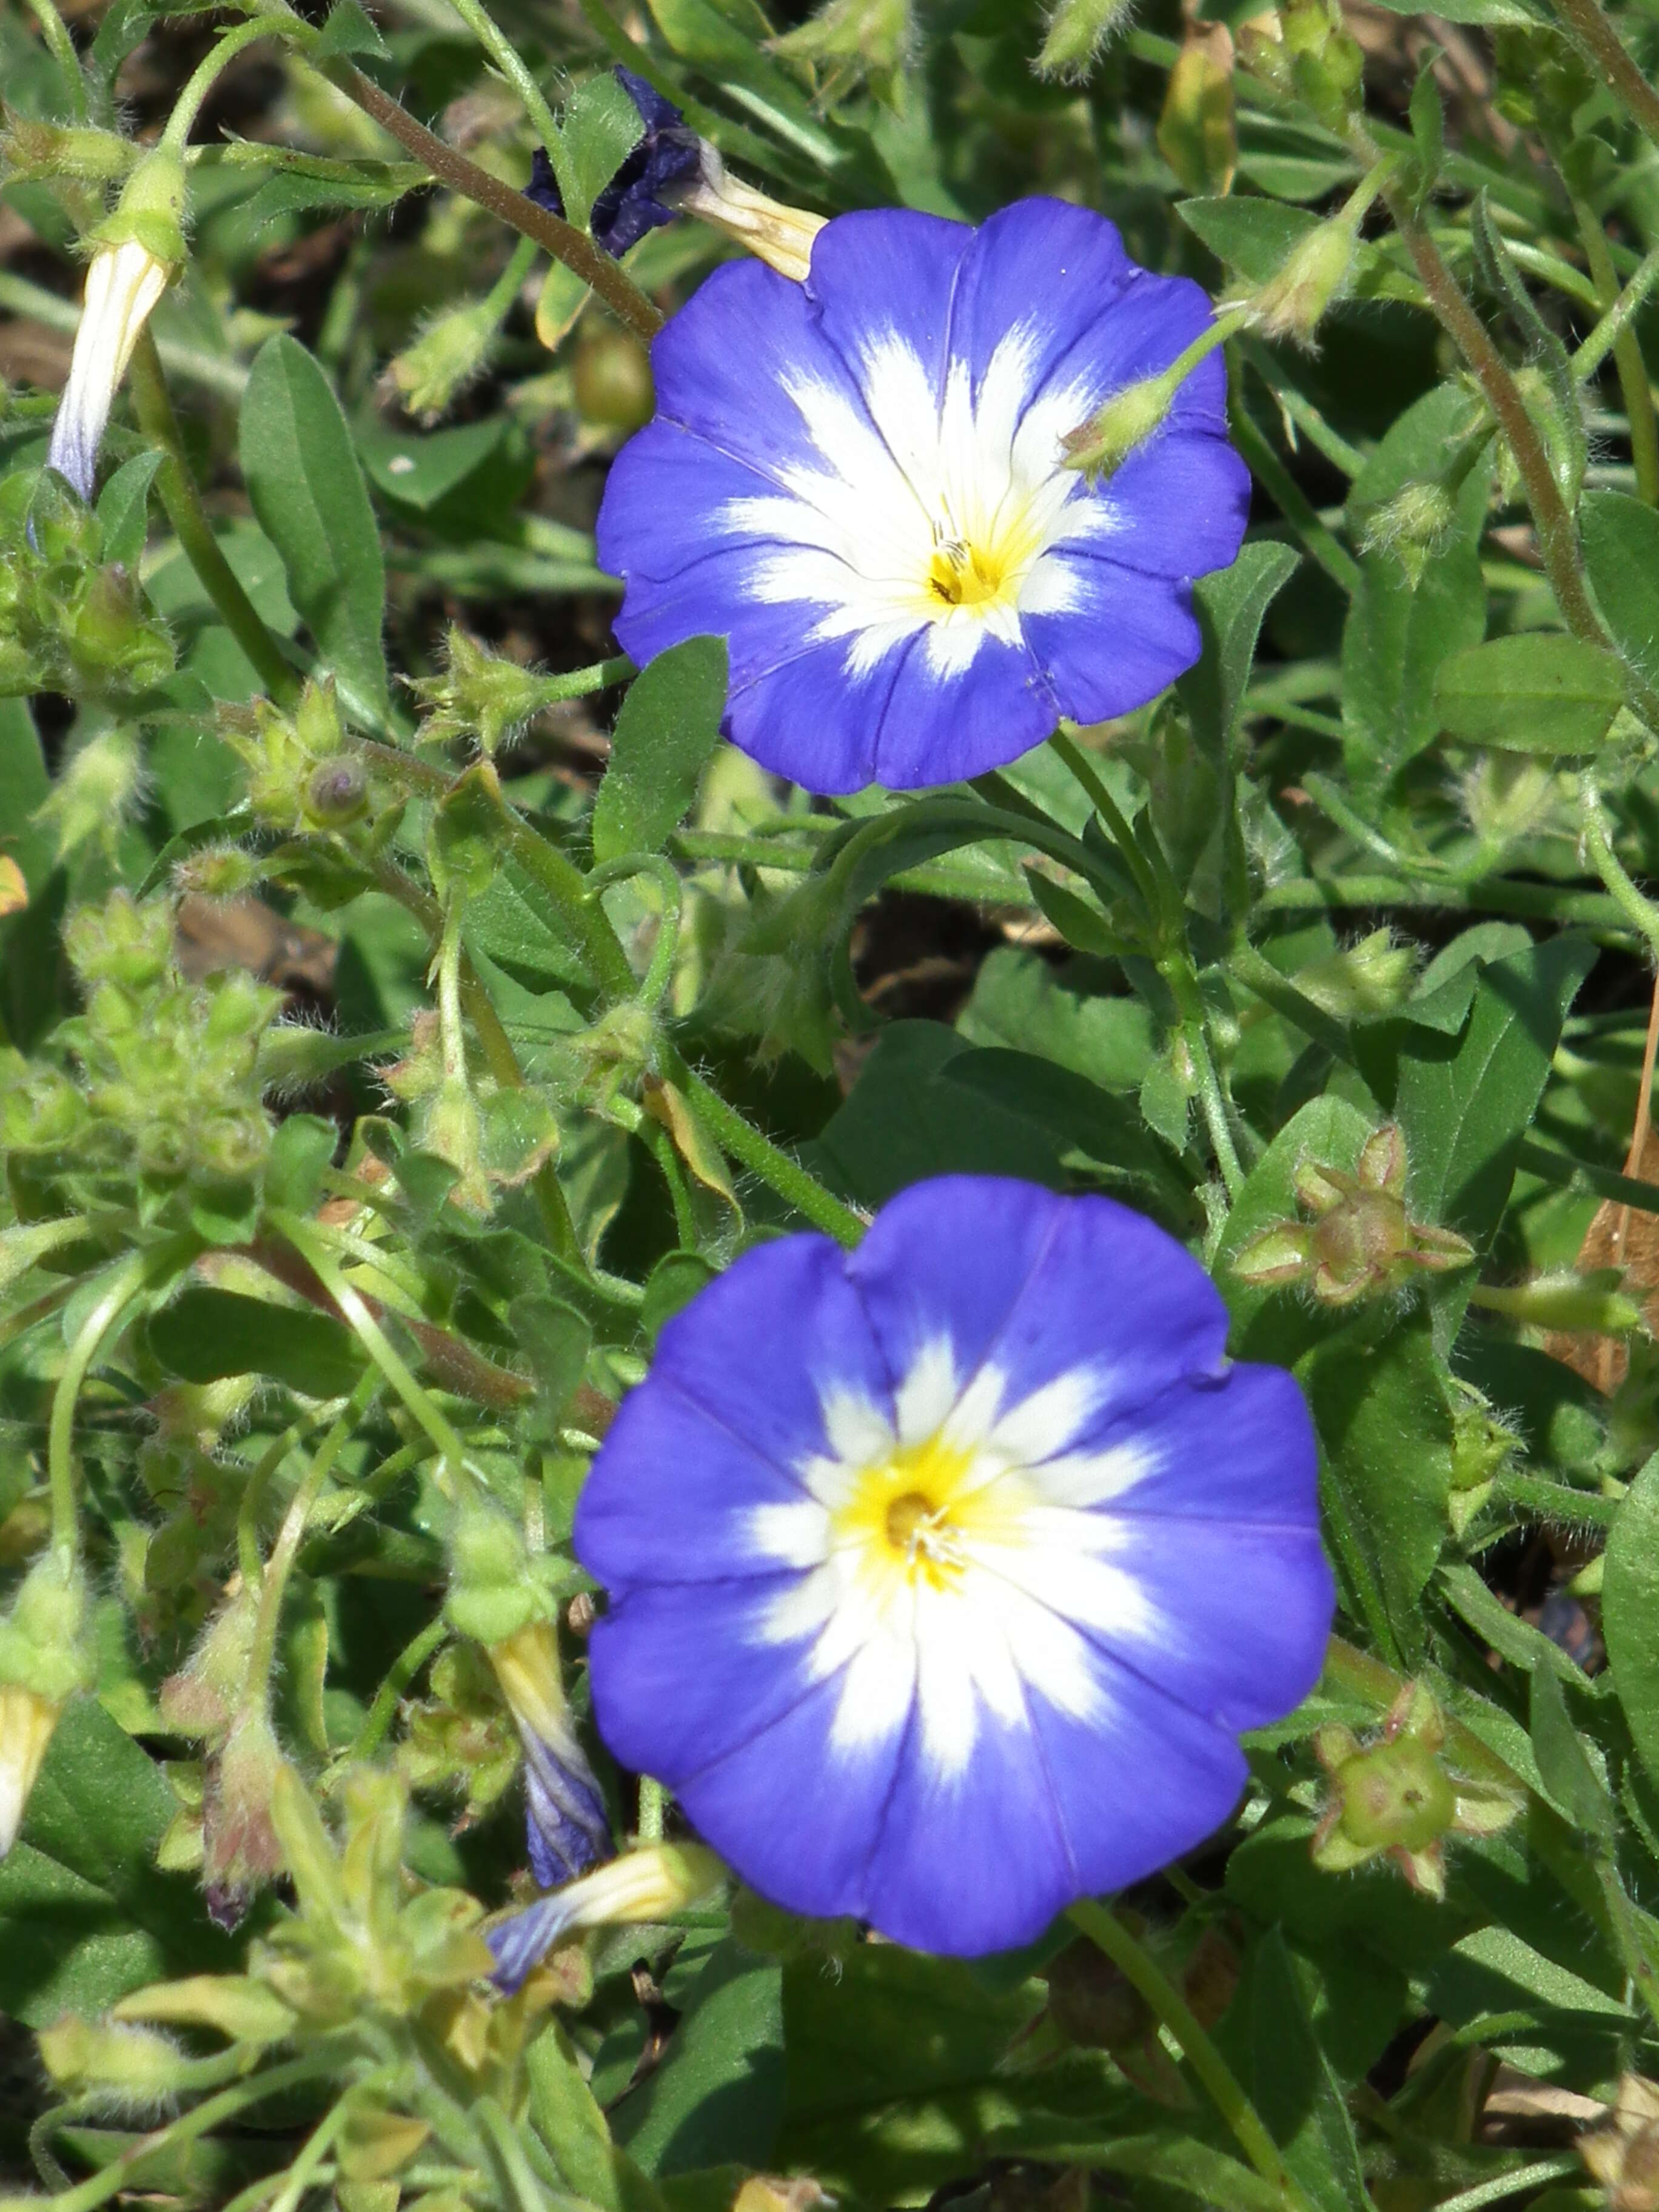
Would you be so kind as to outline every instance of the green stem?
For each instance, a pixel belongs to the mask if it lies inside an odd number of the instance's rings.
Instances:
[[[373,1757],[390,1727],[400,1699],[425,1662],[441,1644],[449,1632],[441,1613],[410,1640],[396,1659],[379,1688],[357,1735],[332,1762],[322,1786],[325,1794],[332,1777]]]
[[[153,335],[147,326],[140,334],[132,355],[129,374],[137,418],[144,432],[163,449],[155,483],[173,529],[204,592],[274,701],[280,706],[292,707],[301,696],[301,682],[251,602],[216,539],[184,453],[179,427],[168,395]]]
[[[1659,962],[1659,908],[1642,893],[1615,854],[1599,791],[1591,773],[1586,769],[1579,778],[1580,820],[1584,848],[1613,900],[1635,929],[1644,938],[1653,957]]]
[[[265,37],[294,37],[297,32],[309,30],[289,15],[259,15],[225,31],[195,70],[178,95],[159,143],[181,154],[207,95],[222,73],[247,46]]]
[[[660,1073],[687,1096],[716,1140],[730,1157],[765,1182],[807,1220],[850,1249],[861,1240],[866,1223],[860,1215],[830,1194],[803,1168],[757,1130],[693,1071],[675,1046],[666,1038],[659,1039],[656,1055]]]
[[[434,177],[526,235],[571,269],[596,292],[617,317],[647,343],[663,325],[664,317],[616,262],[582,232],[496,179],[431,132],[349,63],[331,63],[325,72],[331,82],[428,168]]]
[[[435,1446],[442,1460],[459,1474],[465,1465],[464,1446],[451,1425],[396,1352],[368,1308],[337,1266],[333,1254],[312,1222],[274,1208],[269,1218],[272,1227],[294,1247],[316,1275],[388,1383]]]
[[[302,2083],[337,2073],[339,2054],[325,2051],[266,2070],[248,2081],[233,2086],[208,2099],[161,2130],[143,2135],[118,2158],[73,2189],[51,2199],[51,2212],[90,2212],[130,2186],[135,2172],[158,2153],[172,2148],[183,2148],[253,2105]]]
[[[1573,374],[1577,380],[1585,381],[1595,373],[1646,300],[1659,278],[1659,246],[1655,247],[1645,256],[1624,288],[1572,356]]]
[[[85,82],[71,35],[52,0],[28,0],[28,3],[40,25],[47,46],[64,76],[75,122],[84,125],[88,119],[88,107]]]
[[[1510,449],[1532,517],[1545,569],[1563,617],[1573,635],[1605,648],[1607,641],[1585,589],[1577,534],[1543,442],[1508,364],[1447,265],[1410,195],[1395,177],[1384,183],[1383,196],[1392,218],[1425,290],[1430,306],[1468,366]],[[1357,158],[1369,167],[1378,152],[1362,125],[1356,124],[1348,136]],[[1595,0],[1571,0],[1571,4],[1595,5]]]
[[[333,1418],[340,1407],[337,1400],[321,1412],[313,1411],[295,1420],[263,1454],[248,1475],[238,1510],[236,1535],[239,1570],[249,1588],[257,1586],[261,1574],[261,1555],[258,1545],[258,1518],[266,1489],[283,1463],[304,1435],[325,1419]]]
[[[1109,1908],[1092,1899],[1073,1905],[1068,1916],[1139,1993],[1175,2040],[1252,2166],[1294,2212],[1315,2212],[1310,2200],[1289,2170],[1266,2126],[1219,2051],[1173,1984]]]
[[[669,1131],[654,1120],[642,1115],[638,1133],[653,1156],[668,1188],[674,1214],[678,1243],[683,1250],[696,1252],[699,1241],[696,1218],[684,1174]]]
[[[1439,2202],[1435,2212],[1483,2212],[1484,2207],[1544,2184],[1583,2171],[1583,2160],[1575,2154],[1561,2154],[1511,2169]]]
[[[242,1690],[243,1701],[262,1706],[267,1696],[283,1597],[312,1510],[341,1452],[350,1438],[380,1384],[378,1376],[371,1368],[360,1382],[319,1448],[291,1498],[275,1543],[258,1579],[258,1608]]]
[[[1221,1086],[1209,1045],[1207,1013],[1185,943],[1157,963],[1175,997],[1181,1020],[1182,1039],[1193,1063],[1200,1105],[1212,1147],[1230,1200],[1237,1199],[1246,1178],[1233,1137],[1230,1109]]]
[[[131,1302],[147,1285],[170,1274],[199,1249],[194,1238],[176,1238],[129,1255],[106,1279],[104,1289],[82,1321],[70,1345],[53,1393],[48,1433],[48,1474],[52,1540],[58,1561],[66,1574],[73,1569],[78,1554],[78,1511],[76,1490],[73,1433],[76,1402],[89,1370],[105,1341]]]
[[[1235,391],[1229,401],[1229,422],[1233,440],[1245,462],[1310,555],[1346,595],[1351,597],[1358,587],[1361,573],[1357,562],[1321,519],[1310,501],[1295,483]]]
[[[1628,320],[1613,340],[1613,361],[1627,418],[1638,496],[1649,506],[1659,505],[1659,424],[1656,424],[1652,395],[1637,334]],[[1602,225],[1591,209],[1575,197],[1572,204],[1586,257],[1604,311],[1613,308],[1619,297],[1618,280]]]
[[[641,1843],[660,1841],[664,1836],[667,1794],[664,1785],[651,1776],[642,1776],[639,1778],[638,1838]]]
[[[579,204],[564,140],[544,95],[520,55],[499,28],[479,0],[449,0],[449,3],[477,40],[518,95],[548,155],[567,209]]]

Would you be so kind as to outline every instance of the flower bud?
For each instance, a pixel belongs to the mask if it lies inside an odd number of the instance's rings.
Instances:
[[[1346,290],[1352,282],[1358,246],[1357,227],[1342,214],[1319,224],[1293,247],[1278,272],[1255,293],[1249,302],[1255,327],[1268,339],[1285,338],[1307,346],[1325,313]]]
[[[283,1760],[264,1708],[254,1705],[240,1713],[217,1759],[208,1762],[204,1807],[204,1891],[210,1917],[222,1929],[234,1929],[258,1892],[284,1868],[284,1857],[270,1813],[273,1784]]]
[[[91,1656],[84,1641],[88,1599],[79,1566],[64,1565],[55,1549],[36,1561],[16,1593],[9,1614],[0,1626],[0,1859],[10,1850],[63,1706],[92,1679]]]
[[[179,860],[174,867],[173,879],[175,890],[184,897],[193,896],[218,902],[239,899],[254,889],[259,879],[259,870],[252,854],[237,845],[209,845],[199,847]]]
[[[430,2135],[429,2124],[422,2120],[368,2106],[353,2104],[337,2141],[338,2169],[350,2184],[380,2183],[396,2173],[415,2156]]]
[[[866,81],[875,96],[890,107],[897,105],[903,66],[911,44],[912,27],[908,0],[828,0],[803,25],[769,41],[769,50],[786,61],[808,64],[824,71],[818,98],[823,105],[833,104]]]
[[[1409,483],[1368,518],[1360,542],[1362,553],[1385,550],[1397,554],[1414,589],[1428,565],[1448,544],[1455,524],[1456,512],[1454,494],[1445,483],[1433,479]]]
[[[1403,1136],[1396,1125],[1388,1123],[1367,1138],[1352,1175],[1313,1160],[1302,1162],[1292,1178],[1297,1197],[1314,1216],[1312,1222],[1285,1221],[1274,1224],[1244,1247],[1232,1260],[1234,1272],[1246,1280],[1268,1285],[1302,1280],[1325,1304],[1340,1305],[1401,1289],[1419,1271],[1440,1272],[1470,1264],[1475,1255],[1468,1241],[1449,1230],[1416,1222],[1409,1217],[1405,1200],[1407,1166]]]
[[[504,313],[488,300],[477,300],[450,311],[430,321],[415,341],[391,361],[385,375],[406,411],[425,422],[434,422],[448,410],[461,391],[482,375],[489,366]]]
[[[1580,1274],[1568,1269],[1540,1275],[1517,1286],[1481,1287],[1479,1301],[1484,1309],[1498,1312],[1521,1325],[1561,1331],[1589,1331],[1608,1335],[1627,1334],[1643,1326],[1642,1306],[1624,1291],[1622,1270],[1604,1267]]]
[[[547,1620],[536,1620],[489,1649],[489,1656],[517,1727],[526,1755],[526,1841],[532,1872],[538,1885],[546,1889],[569,1881],[611,1852],[612,1844],[601,1793],[570,1722],[560,1676],[556,1632]]]
[[[546,1597],[533,1580],[521,1533],[507,1514],[479,1495],[477,1483],[469,1480],[462,1489],[450,1540],[450,1586],[445,1610],[454,1628],[489,1649],[504,1645],[547,1614]]]
[[[1437,1898],[1444,1895],[1443,1841],[1448,1833],[1488,1834],[1505,1826],[1522,1808],[1520,1797],[1488,1784],[1457,1776],[1441,1758],[1447,1735],[1445,1719],[1426,1686],[1406,1684],[1385,1717],[1379,1738],[1367,1747],[1346,1727],[1328,1725],[1316,1731],[1312,1749],[1329,1777],[1333,1791],[1312,1843],[1314,1863],[1326,1871],[1347,1871],[1384,1852],[1394,1859],[1413,1887]]]
[[[1044,42],[1032,66],[1037,76],[1079,83],[1086,78],[1108,41],[1119,32],[1127,29],[1133,10],[1133,0],[1059,0],[1048,20]]]
[[[123,565],[112,564],[95,570],[86,580],[72,622],[66,625],[63,641],[81,687],[94,692],[112,689],[129,694],[140,693],[164,682],[173,672],[176,659],[168,632],[157,618],[148,613],[137,581]]]
[[[87,273],[82,315],[78,325],[69,376],[53,426],[47,459],[88,502],[92,498],[97,456],[114,396],[141,331],[164,291],[182,268],[185,257],[182,225],[185,197],[185,169],[177,151],[160,145],[144,155],[132,172],[115,212],[93,234],[94,255]]]
[[[1290,0],[1279,17],[1290,88],[1312,108],[1327,127],[1340,132],[1357,107],[1363,80],[1364,52],[1346,27],[1339,0]]]
[[[367,811],[369,781],[362,763],[346,753],[326,759],[314,770],[307,787],[301,807],[309,823],[319,829],[336,829],[360,817]]]
[[[85,183],[110,184],[125,176],[140,157],[140,149],[112,132],[85,126],[66,125],[23,115],[0,103],[0,168],[5,171],[7,182],[66,179]]]
[[[195,2066],[168,2038],[143,2028],[88,2022],[70,2014],[40,2033],[37,2039],[40,2057],[57,2090],[75,2098],[94,2097],[103,2105],[137,2115],[163,2108],[190,2084]]]
[[[1091,419],[1063,434],[1060,442],[1067,466],[1081,471],[1091,486],[1110,475],[1158,431],[1168,416],[1179,382],[1167,371],[1132,383],[1113,396]]]
[[[117,725],[97,732],[72,755],[38,811],[36,819],[55,831],[57,860],[66,860],[94,839],[112,858],[123,825],[136,809],[143,790],[143,755],[137,732],[129,726]]]
[[[810,271],[812,244],[827,218],[774,201],[731,175],[715,149],[700,141],[698,172],[690,183],[675,187],[669,196],[680,210],[710,223],[788,278],[803,283]]]
[[[654,386],[647,351],[630,332],[612,325],[589,325],[578,344],[572,369],[572,386],[577,409],[585,423],[599,431],[630,434],[650,420],[654,408]]]
[[[1411,986],[1416,968],[1418,954],[1409,944],[1396,941],[1387,927],[1375,931],[1358,942],[1297,970],[1295,986],[1316,1005],[1342,1021],[1373,1018],[1394,1011],[1402,1003]]]
[[[563,1934],[593,1926],[662,1921],[688,1907],[725,1880],[725,1869],[716,1856],[700,1845],[654,1844],[616,1858],[546,1899],[484,1931],[495,1963],[494,1980],[508,1991],[518,1990],[539,1957]]]

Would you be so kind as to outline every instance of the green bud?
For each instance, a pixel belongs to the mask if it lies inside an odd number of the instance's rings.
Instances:
[[[145,604],[136,580],[122,565],[115,564],[98,569],[87,580],[79,607],[64,635],[65,647],[82,687],[95,691],[109,688],[133,695],[154,688],[172,674],[176,659],[170,637],[159,620],[145,612]]]
[[[487,300],[468,302],[429,323],[415,342],[391,361],[386,375],[406,411],[428,422],[434,422],[450,409],[461,391],[485,372],[493,354],[502,314]]]
[[[351,757],[331,678],[320,683],[307,679],[292,714],[281,711],[268,698],[257,699],[248,707],[221,705],[218,716],[219,733],[244,763],[250,807],[258,821],[287,835],[303,835],[318,826],[312,813],[313,782],[319,769]]]
[[[346,754],[324,761],[312,774],[302,805],[308,822],[320,829],[335,829],[360,817],[367,810],[369,788],[368,776],[361,762]]]
[[[177,863],[173,871],[173,885],[179,894],[219,902],[237,899],[249,893],[258,882],[260,872],[254,857],[240,845],[210,845],[198,848]]]
[[[1179,382],[1167,370],[1130,385],[1112,397],[1090,421],[1063,434],[1060,442],[1067,466],[1080,470],[1091,485],[1109,476],[1155,434],[1167,417]]]
[[[416,680],[412,688],[430,709],[418,736],[422,744],[447,744],[458,738],[474,740],[490,756],[519,733],[546,702],[547,685],[533,672],[489,651],[460,629],[452,625],[447,640],[445,672],[440,677]]]
[[[1127,29],[1133,10],[1133,0],[1059,0],[1048,19],[1044,42],[1032,65],[1037,76],[1079,83],[1087,77],[1105,46],[1115,35]]]
[[[1302,1280],[1322,1302],[1336,1306],[1399,1290],[1420,1271],[1440,1272],[1470,1264],[1475,1255],[1468,1240],[1448,1230],[1413,1220],[1405,1204],[1407,1164],[1403,1137],[1396,1124],[1385,1124],[1367,1139],[1352,1174],[1313,1160],[1302,1161],[1292,1177],[1297,1197],[1315,1218],[1277,1223],[1243,1248],[1232,1261],[1234,1271],[1246,1279],[1268,1285]]]
[[[112,132],[88,127],[66,125],[25,116],[0,102],[0,167],[5,170],[8,181],[66,179],[85,183],[108,184],[124,177],[140,157],[140,149]]]
[[[84,1133],[89,1119],[82,1096],[64,1075],[52,1069],[20,1063],[15,1070],[0,1073],[0,1152],[18,1155],[60,1152],[72,1149]]]
[[[245,1706],[235,1719],[221,1753],[209,1760],[204,1802],[204,1889],[210,1915],[222,1929],[238,1925],[257,1893],[285,1868],[283,1856],[270,1813],[272,1790],[283,1761],[267,1715],[260,1705]]]
[[[82,907],[73,915],[64,933],[68,956],[84,991],[107,981],[133,994],[149,990],[167,978],[173,967],[171,916],[164,904],[155,902],[137,902],[125,890],[118,890],[100,907]]]
[[[1418,956],[1412,945],[1396,939],[1387,927],[1376,930],[1356,944],[1297,969],[1294,980],[1297,989],[1320,1006],[1342,1021],[1373,1018],[1394,1011],[1405,1000],[1414,976]]]
[[[1312,1748],[1330,1778],[1332,1792],[1312,1844],[1313,1861],[1326,1872],[1346,1871],[1386,1852],[1415,1887],[1437,1898],[1444,1895],[1443,1842],[1449,1833],[1487,1834],[1506,1825],[1522,1808],[1519,1796],[1458,1774],[1442,1758],[1448,1734],[1444,1717],[1425,1685],[1409,1682],[1391,1705],[1377,1740],[1364,1745],[1346,1727],[1328,1725],[1315,1732]]]
[[[93,2096],[109,2107],[142,2114],[165,2106],[190,2085],[194,2069],[191,2060],[167,2037],[143,2028],[89,2022],[70,2014],[40,2033],[36,2040],[40,2057],[55,2087],[63,2094],[80,2098]]]
[[[1624,1291],[1622,1270],[1605,1267],[1580,1274],[1568,1269],[1540,1275],[1518,1286],[1480,1288],[1478,1304],[1522,1325],[1549,1330],[1594,1332],[1603,1334],[1626,1334],[1643,1327],[1642,1306]]]
[[[54,830],[58,859],[64,861],[95,840],[112,856],[124,823],[134,812],[143,790],[143,752],[134,729],[118,724],[91,737],[73,754],[36,813],[35,820]]]
[[[1346,291],[1352,281],[1358,249],[1357,226],[1345,213],[1322,222],[1294,246],[1279,271],[1254,294],[1249,302],[1255,325],[1265,337],[1289,339],[1303,345],[1310,344],[1324,314]]]

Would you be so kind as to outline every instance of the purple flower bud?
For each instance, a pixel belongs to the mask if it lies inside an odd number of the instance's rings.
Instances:
[[[686,125],[681,112],[641,78],[619,64],[613,73],[639,111],[645,131],[629,155],[593,203],[589,223],[593,239],[608,254],[619,258],[651,229],[674,221],[678,210],[662,200],[662,193],[698,171],[700,141]],[[533,154],[532,176],[525,196],[562,218],[566,213],[563,199],[545,150],[538,147]]]

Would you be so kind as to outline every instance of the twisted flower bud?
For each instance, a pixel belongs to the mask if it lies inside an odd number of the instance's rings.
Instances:
[[[47,459],[88,502],[92,496],[97,457],[114,397],[147,319],[183,264],[184,167],[175,150],[159,146],[136,167],[113,216],[94,234],[94,252],[88,270],[82,319],[78,325],[69,376],[52,429]]]
[[[656,1844],[619,1857],[484,1933],[496,1963],[493,1979],[506,1990],[517,1990],[545,1951],[562,1936],[594,1926],[661,1921],[691,1905],[721,1882],[726,1869],[714,1853],[699,1845]]]

